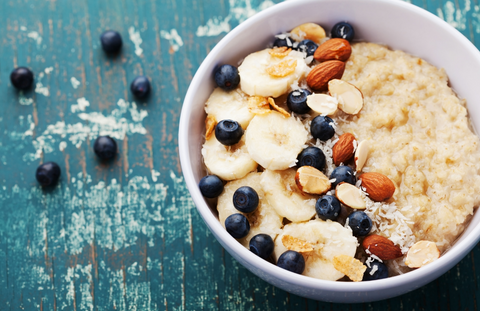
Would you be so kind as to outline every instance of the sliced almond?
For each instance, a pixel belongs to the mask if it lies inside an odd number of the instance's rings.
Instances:
[[[440,253],[435,243],[428,241],[419,241],[412,246],[408,251],[406,256],[405,263],[408,267],[413,268],[419,268],[424,266],[432,262],[440,257]]]
[[[366,203],[363,196],[364,196],[360,189],[348,183],[342,182],[336,186],[335,190],[335,194],[337,198],[344,204],[354,209],[366,209]]]
[[[289,235],[284,235],[282,238],[282,244],[289,250],[291,250],[302,253],[309,252],[313,251],[313,247],[309,242],[293,237]]]
[[[333,264],[335,269],[348,276],[352,281],[357,282],[362,281],[364,273],[367,267],[359,260],[347,255],[342,254],[334,257],[333,260]]]
[[[217,122],[214,116],[212,115],[207,115],[205,122],[206,126],[206,132],[205,137],[206,135],[206,140],[209,140],[212,135],[214,132],[215,127],[217,123]]]
[[[368,155],[370,151],[370,145],[368,140],[364,140],[366,141],[362,141],[359,143],[355,152],[354,159],[356,167],[356,171],[359,172],[361,171],[368,157]]]
[[[363,95],[359,89],[354,85],[342,80],[337,79],[333,79],[328,82],[328,88],[330,95],[336,97],[338,100],[338,107],[343,111],[348,114],[358,114],[363,107],[364,100],[363,99]]]
[[[270,66],[266,68],[266,71],[270,76],[275,77],[283,77],[287,76],[291,74],[295,71],[297,64],[297,60],[293,59],[287,59],[275,64]]]
[[[252,96],[248,98],[248,108],[249,112],[254,114],[257,115],[262,115],[271,112],[270,103],[269,105],[268,98],[260,96]]]
[[[313,41],[317,44],[321,42],[321,40],[325,38],[326,36],[325,30],[320,26],[318,24],[312,23],[306,23],[300,25],[296,27],[291,31],[292,35],[293,38],[297,41],[301,41],[305,39],[308,39]]]
[[[268,98],[268,102],[272,107],[273,109],[279,112],[285,117],[287,118],[290,117],[290,114],[284,109],[280,107],[276,104],[274,99],[270,97]]]
[[[326,94],[313,94],[308,96],[307,97],[307,105],[315,112],[322,115],[333,115],[337,111],[338,105],[338,100],[335,98]]]
[[[331,189],[331,184],[327,176],[317,169],[311,166],[301,166],[297,171],[295,177],[295,181],[299,189],[304,192],[312,194],[323,194]]]

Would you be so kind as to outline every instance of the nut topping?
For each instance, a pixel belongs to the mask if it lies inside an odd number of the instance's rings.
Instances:
[[[364,100],[363,99],[363,95],[359,89],[355,86],[345,81],[340,80],[337,78],[328,82],[328,88],[330,95],[336,97],[339,103],[339,108],[346,113],[354,115],[360,112],[363,107]]]
[[[307,96],[307,105],[315,112],[321,115],[333,115],[337,111],[338,103],[337,99],[333,97],[326,94],[318,94],[314,93],[314,94]]]
[[[335,194],[337,198],[344,204],[354,209],[366,209],[366,203],[364,199],[363,200],[363,195],[360,189],[348,183],[342,182],[336,186],[335,190]]]
[[[297,37],[296,40],[301,41],[305,39],[308,39],[313,41],[318,44],[322,39],[326,37],[326,34],[324,29],[320,26],[314,23],[306,23],[296,27],[291,31],[292,35]]]
[[[382,260],[389,260],[401,257],[403,256],[400,247],[396,245],[391,241],[387,238],[379,235],[369,235],[363,240],[362,245],[365,250],[378,257]]]
[[[317,91],[325,91],[327,88],[330,80],[335,79],[340,79],[343,75],[345,68],[345,63],[341,61],[335,60],[331,60],[322,63],[316,66],[312,69],[308,75],[306,80],[308,85],[312,90]]]
[[[349,43],[347,40],[339,38],[333,38],[320,45],[317,49],[314,54],[315,59],[320,62],[324,62],[330,60],[335,60],[346,61],[350,56],[352,51]]]
[[[440,253],[435,243],[428,241],[419,241],[412,246],[407,253],[405,263],[408,267],[413,268],[419,268],[424,266],[432,262],[440,257]]]
[[[358,145],[357,150],[356,148],[354,159],[357,173],[358,172],[360,172],[365,164],[369,154],[370,148],[369,142],[366,139],[365,141],[361,141]]]
[[[311,166],[301,166],[297,171],[295,177],[295,181],[299,189],[304,192],[312,194],[323,194],[330,190],[331,184],[328,177],[321,172],[317,169]]]
[[[350,133],[345,133],[339,137],[339,139],[332,149],[333,155],[333,161],[336,166],[340,166],[341,163],[345,163],[353,157],[355,150],[355,146],[356,140],[354,135]]]
[[[393,195],[395,191],[395,186],[393,182],[386,176],[382,174],[374,172],[371,172],[363,174],[358,178],[362,180],[361,187],[365,188],[365,190],[368,194],[371,199],[378,202],[383,201],[390,199]]]

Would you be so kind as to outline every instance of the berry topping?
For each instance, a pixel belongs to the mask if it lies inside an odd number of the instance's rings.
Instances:
[[[202,178],[199,183],[199,187],[201,192],[204,197],[211,198],[215,198],[219,196],[223,191],[224,187],[223,183],[221,179],[215,175],[209,175]]]
[[[300,41],[297,47],[297,50],[303,52],[304,52],[307,54],[307,58],[309,56],[313,56],[318,46],[316,43],[311,40],[307,40]]]
[[[252,238],[249,243],[249,247],[251,252],[252,252],[258,256],[266,260],[273,254],[274,248],[274,242],[270,235],[264,234],[259,234],[252,237]]]
[[[136,97],[140,98],[144,98],[149,94],[151,86],[149,81],[147,77],[143,76],[137,76],[132,82],[130,88],[132,92]]]
[[[318,217],[323,220],[327,220],[328,219],[334,221],[339,217],[341,210],[341,206],[340,202],[336,197],[329,195],[325,195],[317,200],[315,207]]]
[[[250,225],[247,218],[243,215],[239,213],[235,213],[237,214],[233,214],[226,218],[225,222],[225,226],[228,233],[237,239],[240,239],[248,235],[248,234],[250,230]]]
[[[287,98],[287,104],[289,109],[294,112],[298,114],[304,114],[308,113],[311,109],[307,104],[307,96],[311,95],[310,91],[306,89],[299,89],[291,92],[289,94]]]
[[[11,82],[14,87],[18,89],[25,90],[31,87],[32,84],[34,79],[34,76],[31,70],[25,67],[18,67],[12,71],[10,77]]]
[[[95,153],[100,159],[105,160],[109,160],[114,158],[117,152],[117,145],[114,139],[113,139],[109,136],[100,136],[95,140],[94,145],[94,151]]]
[[[240,81],[240,77],[237,68],[233,66],[226,64],[221,66],[215,71],[214,75],[214,79],[218,87],[219,87],[227,91],[229,91],[235,89],[238,85]]]
[[[311,123],[311,127],[310,130],[312,135],[315,139],[319,139],[323,141],[326,141],[334,136],[335,133],[334,122],[332,119],[326,116],[321,116],[321,115],[314,118]]]
[[[293,41],[285,35],[280,35],[279,34],[280,38],[278,36],[275,40],[273,44],[274,47],[284,47],[293,48]]]
[[[248,186],[239,187],[235,192],[233,196],[233,203],[235,208],[241,212],[246,213],[250,213],[256,210],[258,206],[259,202],[259,198],[257,192],[252,188]]]
[[[305,261],[303,255],[295,251],[289,250],[285,252],[278,258],[277,265],[277,266],[287,270],[298,274],[302,274],[305,268]]]
[[[368,281],[381,279],[389,277],[388,276],[388,269],[386,265],[385,264],[375,260],[371,261],[367,264],[367,268],[365,272],[364,271],[363,281]],[[369,261],[367,258],[367,262]]]
[[[215,135],[217,140],[224,145],[231,146],[237,144],[240,140],[244,133],[244,131],[238,122],[232,120],[223,120],[218,123],[215,128]]]
[[[361,211],[356,211],[354,212],[348,216],[348,225],[352,230],[353,231],[353,235],[357,237],[362,236],[367,236],[370,231],[372,227],[372,222],[368,215],[365,212]]]
[[[341,38],[346,40],[350,42],[353,40],[355,34],[354,29],[352,25],[346,22],[339,22],[333,26],[331,33],[331,37],[334,38]]]
[[[346,166],[340,166],[336,168],[335,168],[331,174],[330,176],[330,180],[334,179],[336,180],[332,182],[332,188],[335,188],[339,183],[344,182],[354,185],[355,185],[356,181],[356,178],[353,171],[350,167]]]
[[[112,30],[108,30],[103,33],[100,37],[101,44],[103,49],[106,53],[118,53],[120,50],[122,46],[122,39],[121,35],[117,32]]]
[[[324,154],[322,150],[316,147],[311,146],[306,148],[298,155],[297,160],[298,160],[297,165],[298,168],[304,166],[311,166],[321,171],[325,168],[326,163],[326,159]]]
[[[60,167],[54,162],[46,162],[39,166],[36,171],[36,178],[40,185],[44,187],[50,186],[56,184],[60,176],[61,172]]]

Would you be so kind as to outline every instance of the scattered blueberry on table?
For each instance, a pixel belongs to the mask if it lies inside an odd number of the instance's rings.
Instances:
[[[105,52],[110,54],[117,53],[119,52],[123,44],[121,35],[117,32],[112,30],[107,30],[101,35],[100,39],[102,47]]]
[[[287,98],[287,105],[290,110],[298,114],[305,114],[309,112],[310,112],[311,108],[307,105],[307,96],[311,95],[310,91],[306,89],[298,89],[289,93],[288,97]]]
[[[367,281],[383,279],[388,277],[388,268],[385,264],[380,262],[376,260],[373,261],[369,263],[370,267],[367,264],[367,268],[365,272],[364,271],[363,281]]]
[[[11,82],[14,87],[18,89],[23,90],[29,89],[32,85],[33,84],[34,76],[33,72],[29,69],[25,67],[17,67],[11,72],[10,77]]]
[[[134,95],[135,96],[139,98],[143,98],[147,97],[151,89],[150,82],[147,77],[143,76],[137,76],[132,82],[130,86],[131,91]]]
[[[312,135],[315,139],[319,139],[322,141],[326,141],[334,136],[335,133],[334,122],[331,118],[327,116],[323,116],[319,115],[312,120],[310,130]]]
[[[239,239],[244,237],[247,236],[250,230],[250,225],[247,218],[242,214],[238,213],[234,214],[233,214],[226,218],[225,222],[225,226],[228,233],[234,237],[234,238]]]
[[[348,166],[344,165],[343,166],[339,166],[334,169],[329,178],[332,179],[330,180],[335,179],[336,180],[332,182],[332,188],[335,188],[338,184],[342,182],[346,182],[350,184],[355,185],[356,181],[356,178],[353,169]]]
[[[42,164],[37,168],[36,173],[36,178],[40,185],[44,187],[55,185],[59,179],[61,172],[60,167],[54,162],[47,162]]]
[[[273,254],[274,248],[274,242],[270,235],[266,234],[258,234],[253,237],[252,238],[249,243],[249,248],[251,252],[252,252],[263,259],[268,260],[271,255]]]
[[[346,22],[339,22],[332,27],[331,36],[333,38],[341,38],[346,40],[350,42],[352,41],[355,35],[354,29],[352,25]]]
[[[94,145],[94,151],[95,153],[100,159],[105,160],[109,160],[114,158],[117,152],[117,145],[114,139],[113,139],[109,136],[100,136],[95,140]]]
[[[215,128],[215,136],[218,141],[222,144],[227,146],[231,146],[237,144],[241,139],[244,133],[244,131],[240,124],[236,121],[226,119],[228,120],[223,120],[218,123]]]
[[[341,206],[340,202],[336,197],[329,195],[325,195],[317,200],[315,207],[318,217],[323,220],[330,220],[334,221],[338,219],[341,211]]]
[[[256,191],[252,188],[248,186],[242,186],[235,191],[233,197],[233,203],[235,208],[241,212],[246,213],[250,213],[256,210],[258,206],[259,202],[259,197]]]
[[[222,180],[217,176],[215,175],[207,175],[202,178],[199,183],[199,187],[201,192],[204,197],[211,198],[215,198],[219,196],[223,191],[224,187]]]
[[[238,85],[240,81],[240,77],[237,68],[231,65],[225,64],[216,69],[214,73],[214,79],[218,87],[228,91],[235,89]]]
[[[325,168],[326,163],[326,159],[324,154],[322,150],[321,149],[316,147],[311,146],[302,150],[302,152],[298,155],[297,160],[298,160],[297,165],[298,168],[304,166],[311,166],[321,171]]]
[[[348,226],[352,229],[353,233],[353,235],[357,237],[362,236],[366,236],[371,231],[372,227],[372,222],[370,218],[365,212],[361,211],[355,211],[348,216]]]
[[[289,250],[285,252],[278,258],[277,262],[277,266],[279,267],[298,274],[302,274],[305,268],[305,261],[303,255],[295,251]]]

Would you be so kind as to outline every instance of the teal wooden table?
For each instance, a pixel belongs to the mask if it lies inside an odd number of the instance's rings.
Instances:
[[[0,3],[0,310],[344,310],[475,310],[480,296],[478,285],[480,278],[479,246],[444,276],[422,288],[397,298],[368,304],[343,305],[318,302],[289,294],[262,281],[237,263],[215,240],[195,209],[185,185],[178,160],[177,136],[179,116],[183,99],[191,79],[205,56],[227,32],[250,16],[278,1],[260,0],[137,0],[88,0],[66,1],[5,0]],[[480,47],[480,7],[477,1],[413,0],[414,4],[424,8],[443,18]],[[37,184],[34,174],[38,165],[46,161],[56,161],[62,169],[61,180],[55,188],[45,191]],[[100,163],[93,152],[93,140],[100,134],[108,134],[117,140],[119,152],[114,162]],[[124,49],[118,57],[107,57],[100,48],[99,36],[105,29],[115,29],[123,35]],[[35,74],[35,86],[28,92],[17,92],[10,84],[9,75],[13,67],[28,66]],[[140,101],[132,97],[128,85],[139,74],[149,76],[154,90],[148,100]]]

